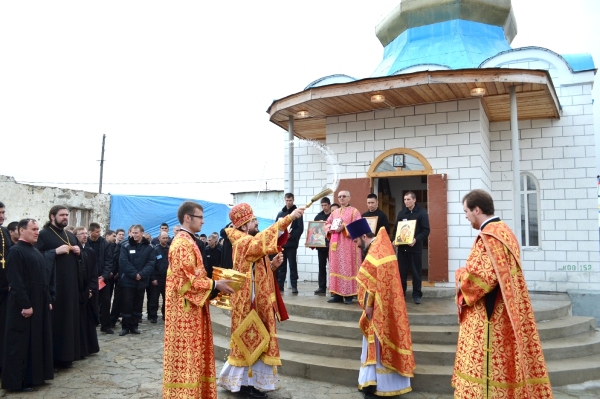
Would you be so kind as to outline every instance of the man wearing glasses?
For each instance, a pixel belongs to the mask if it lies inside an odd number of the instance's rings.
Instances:
[[[215,356],[210,318],[209,301],[219,291],[232,294],[234,290],[227,285],[232,280],[211,280],[207,275],[195,235],[199,232],[204,222],[203,207],[195,202],[186,201],[179,208],[177,215],[182,230],[172,240],[169,251],[169,268],[166,280],[166,294],[163,375],[163,398],[204,398],[217,399]]]
[[[346,229],[347,225],[357,220],[362,218],[360,212],[355,208],[350,205],[350,192],[345,190],[338,193],[338,200],[341,207],[331,212],[325,224],[325,231],[330,242],[329,249],[330,274],[329,283],[329,289],[333,297],[327,302],[332,303],[339,303],[352,304],[352,297],[357,294],[357,286],[355,278],[362,261],[360,251],[353,242]]]

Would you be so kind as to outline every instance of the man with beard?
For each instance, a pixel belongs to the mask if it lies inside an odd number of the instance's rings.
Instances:
[[[5,207],[4,203],[0,202],[0,238],[1,242],[0,263],[0,373],[2,368],[3,349],[4,345],[5,323],[7,307],[7,303],[9,288],[7,277],[6,261],[8,252],[13,243],[10,232],[2,226],[5,219]]]
[[[319,268],[318,277],[318,282],[319,288],[313,292],[316,295],[325,295],[327,287],[327,265],[329,249],[329,242],[330,241],[326,240],[326,248],[316,248],[318,256],[318,264]],[[331,203],[329,197],[323,197],[320,202],[322,211],[315,216],[314,221],[327,221],[328,218],[331,211]]]
[[[298,294],[297,283],[298,278],[297,263],[297,250],[300,238],[304,230],[303,219],[301,215],[299,218],[294,220],[288,228],[289,234],[288,240],[283,247],[283,265],[277,269],[277,279],[280,292],[283,292],[287,273],[287,264],[289,264],[290,276],[290,282],[293,294]],[[298,208],[294,204],[294,197],[293,193],[285,193],[285,205],[280,213],[277,214],[276,221],[290,214]]]
[[[99,322],[97,303],[98,297],[97,257],[95,252],[88,243],[88,233],[85,227],[76,227],[74,230],[75,235],[80,242],[83,248],[82,255],[85,266],[84,284],[85,290],[80,299],[80,315],[81,359],[91,354],[99,352],[99,348],[96,327]]]
[[[329,240],[329,262],[330,266],[329,289],[333,297],[327,302],[332,303],[339,303],[352,304],[352,297],[357,294],[357,287],[355,278],[361,263],[360,252],[347,233],[346,228],[347,225],[361,218],[360,212],[355,208],[350,205],[350,192],[346,190],[338,192],[338,197],[341,207],[331,212],[325,224],[325,231]]]
[[[71,367],[72,362],[81,358],[80,344],[80,311],[79,300],[85,289],[82,278],[85,274],[80,245],[76,237],[64,229],[68,224],[69,211],[65,205],[54,205],[49,212],[49,220],[39,233],[39,237],[35,246],[43,254],[46,261],[46,273],[50,276],[53,272],[55,276],[55,287],[50,286],[51,296],[54,295],[53,301],[52,324],[53,352],[54,362],[60,367]]]
[[[122,245],[119,258],[120,278],[120,282],[122,286],[122,329],[119,335],[123,336],[130,333],[136,334],[140,334],[138,327],[139,321],[142,317],[142,312],[145,289],[149,282],[149,277],[153,272],[155,264],[155,259],[153,256],[153,248],[148,240],[143,237],[144,229],[141,225],[134,225],[131,229],[129,239]]]
[[[209,307],[209,300],[220,291],[229,294],[235,292],[227,285],[231,280],[212,280],[207,277],[195,235],[200,230],[204,222],[203,209],[199,204],[187,200],[179,207],[177,215],[179,221],[182,225],[181,232],[173,238],[169,252],[169,271],[166,288],[166,314],[164,338],[163,381],[163,399],[178,398],[217,399],[215,357]]]
[[[101,280],[106,285],[101,289],[96,288],[97,301],[99,309],[101,332],[108,334],[115,333],[110,327],[110,289],[109,284],[112,279],[113,274],[112,267],[112,249],[109,242],[104,239],[101,235],[101,228],[98,223],[92,222],[89,227],[89,238],[87,238],[87,245],[93,249],[96,258],[95,261],[97,269],[96,284]]]
[[[23,219],[18,224],[20,235],[20,240],[9,252],[7,259],[8,284],[11,288],[8,301],[8,307],[6,323],[6,346],[5,355],[3,359],[2,388],[8,390],[18,390],[28,392],[33,390],[32,386],[42,384],[46,381],[54,378],[52,347],[52,331],[50,317],[52,305],[46,271],[46,263],[42,254],[34,247],[39,235],[39,226],[34,219]]]
[[[297,208],[263,231],[258,233],[258,222],[254,216],[252,209],[247,203],[235,205],[231,210],[229,216],[235,228],[225,229],[233,247],[234,270],[248,275],[240,290],[231,296],[231,330],[230,354],[219,376],[218,384],[233,392],[238,392],[256,398],[266,398],[267,394],[257,389],[273,390],[278,379],[276,370],[281,364],[276,327],[276,317],[280,322],[288,318],[273,274],[282,263],[283,257],[278,253],[288,234],[288,226],[302,217],[305,208]],[[278,254],[271,260],[266,256]],[[256,331],[263,331],[257,337]]]
[[[455,278],[457,289],[456,300],[459,316],[459,331],[452,383],[457,398],[471,397],[500,398],[532,398],[541,399],[552,398],[552,391],[533,310],[521,264],[519,243],[510,228],[495,215],[494,203],[490,194],[478,188],[466,194],[462,200],[465,216],[475,230],[479,230],[465,266],[456,271]]]
[[[347,229],[356,246],[361,250],[364,259],[356,278],[358,285],[358,301],[363,310],[359,325],[363,334],[361,361],[358,382],[358,386],[366,399],[372,399],[378,396],[391,396],[403,394],[411,391],[410,382],[415,366],[410,329],[404,296],[400,283],[398,265],[392,244],[385,228],[381,227],[376,237],[372,232],[367,221],[363,218],[347,225]]]

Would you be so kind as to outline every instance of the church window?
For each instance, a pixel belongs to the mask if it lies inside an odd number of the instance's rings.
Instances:
[[[539,246],[539,223],[540,219],[539,214],[539,188],[538,183],[532,175],[525,173],[521,174],[520,190],[521,198],[521,243],[523,247],[534,247]]]

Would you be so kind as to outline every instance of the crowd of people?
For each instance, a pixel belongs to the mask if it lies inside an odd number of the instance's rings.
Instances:
[[[0,369],[2,375],[2,389],[29,392],[33,387],[53,378],[55,372],[72,367],[73,363],[99,351],[98,333],[113,334],[118,323],[121,328],[119,335],[140,334],[138,326],[142,319],[142,307],[146,296],[147,320],[151,323],[157,323],[159,306],[165,320],[165,291],[169,261],[169,245],[180,230],[180,225],[174,226],[169,237],[169,225],[162,223],[159,235],[153,241],[139,224],[130,226],[127,235],[124,229],[107,230],[103,236],[100,224],[93,222],[86,226],[69,226],[69,211],[66,206],[56,205],[50,209],[48,219],[43,226],[36,220],[27,218],[4,225],[6,205],[0,201],[0,224],[2,245],[0,255]],[[221,247],[219,234],[215,232],[208,237],[196,234],[194,238],[201,249],[205,266],[211,267],[221,265]]]
[[[303,230],[304,207],[295,206],[293,193],[286,193],[285,205],[274,223],[261,231],[250,204],[239,204],[230,209],[230,225],[207,236],[199,233],[204,223],[203,207],[195,202],[184,202],[177,211],[178,222],[170,238],[168,224],[162,223],[158,237],[152,239],[140,224],[131,225],[126,236],[124,229],[108,230],[102,237],[99,223],[68,228],[68,207],[60,205],[50,208],[49,219],[41,229],[36,220],[25,218],[4,228],[5,205],[0,202],[0,222],[2,243],[0,285],[0,353],[2,361],[2,389],[31,391],[33,386],[53,378],[55,372],[99,350],[97,332],[113,334],[118,321],[122,325],[119,335],[138,334],[145,295],[147,299],[147,320],[156,324],[162,295],[161,316],[165,320],[163,394],[165,398],[217,398],[217,386],[250,398],[265,398],[278,381],[277,368],[281,363],[276,324],[289,318],[283,301],[288,265],[292,294],[298,294],[296,253]],[[403,246],[391,238],[388,218],[377,206],[377,195],[367,196],[368,212],[361,214],[350,203],[350,191],[338,192],[339,205],[324,197],[315,220],[323,223],[327,245],[318,249],[319,268],[317,296],[330,293],[329,303],[352,304],[355,297],[363,310],[359,323],[363,338],[358,387],[367,399],[410,392],[415,363],[405,298],[408,271],[412,273],[413,301],[421,304],[421,253],[430,230],[427,212],[418,206],[413,191],[404,193],[405,208],[398,213],[396,222],[416,221],[410,238]],[[465,267],[458,270],[456,276],[460,331],[452,383],[459,397],[552,397],[549,379],[521,267],[518,243],[511,230],[495,215],[492,197],[484,190],[473,190],[462,199],[465,217],[479,233]],[[220,373],[216,372],[209,303],[221,293],[230,295],[231,313],[230,353]],[[237,293],[231,288],[231,280],[211,278],[215,267],[230,268],[246,277]],[[377,216],[376,231],[366,220]]]

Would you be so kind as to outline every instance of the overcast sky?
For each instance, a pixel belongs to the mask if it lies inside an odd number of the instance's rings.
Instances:
[[[284,131],[269,122],[266,110],[273,100],[302,90],[312,80],[339,72],[359,78],[369,77],[382,58],[383,48],[375,36],[375,27],[400,0],[358,1],[354,0],[256,1],[53,1],[11,1],[0,2],[0,129],[1,135],[0,174],[14,176],[17,181],[97,191],[102,135],[106,134],[103,192],[184,197],[231,203],[231,192],[265,189],[283,189],[283,167]],[[600,66],[600,31],[595,24],[600,14],[600,0],[571,0],[567,3],[538,0],[512,0],[519,30],[512,48],[534,45],[548,48],[561,54],[589,52]],[[596,122],[600,116],[596,101]]]

